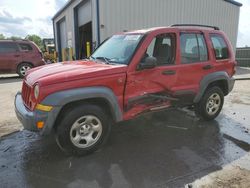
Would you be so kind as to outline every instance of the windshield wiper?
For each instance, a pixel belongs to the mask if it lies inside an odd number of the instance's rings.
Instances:
[[[110,59],[105,57],[97,57],[94,59],[98,59],[103,60],[108,64],[110,63]]]
[[[118,63],[114,62],[110,59],[106,57],[92,57],[91,55],[91,58],[95,60],[98,59],[100,60],[104,60],[105,63],[108,64],[114,65]]]

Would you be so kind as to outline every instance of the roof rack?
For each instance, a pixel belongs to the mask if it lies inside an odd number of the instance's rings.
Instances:
[[[174,24],[169,27],[172,27],[185,26],[189,26],[202,27],[213,28],[215,30],[220,30],[219,27],[215,26],[204,25],[196,24]]]
[[[30,41],[27,39],[0,39],[0,40],[5,41]]]

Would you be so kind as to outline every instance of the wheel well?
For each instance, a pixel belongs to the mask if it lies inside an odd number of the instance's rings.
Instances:
[[[216,86],[220,88],[223,92],[225,97],[227,94],[228,96],[229,91],[228,93],[228,84],[226,80],[217,80],[219,81],[215,81],[209,84],[207,88],[210,88]]]
[[[87,99],[75,101],[69,103],[63,106],[58,115],[55,122],[54,127],[56,129],[64,113],[74,107],[82,105],[87,104],[95,105],[100,107],[105,111],[103,112],[107,113],[108,117],[110,117],[112,121],[115,121],[115,117],[113,115],[111,111],[111,107],[108,102],[107,100],[100,98],[93,98],[91,99]]]

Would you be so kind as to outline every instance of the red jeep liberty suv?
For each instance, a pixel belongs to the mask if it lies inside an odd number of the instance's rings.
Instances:
[[[58,144],[63,151],[73,154],[82,155],[95,151],[103,144],[109,135],[113,123],[131,119],[141,114],[160,110],[171,107],[193,106],[197,115],[206,120],[211,120],[217,117],[223,107],[224,97],[233,89],[236,62],[232,47],[225,34],[216,27],[200,25],[184,24],[167,27],[154,28],[117,34],[111,37],[96,50],[89,59],[48,65],[30,70],[23,80],[22,92],[17,94],[15,100],[16,115],[26,129],[39,132],[44,135],[54,132]]]

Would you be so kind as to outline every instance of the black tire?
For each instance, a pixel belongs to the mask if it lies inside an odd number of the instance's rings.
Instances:
[[[17,73],[22,79],[25,75],[27,70],[31,69],[33,66],[31,64],[27,63],[20,63],[22,64],[18,65],[17,69]]]
[[[224,94],[222,90],[218,87],[215,86],[215,87],[208,88],[205,92],[199,103],[195,104],[195,111],[196,115],[207,121],[215,119],[219,114],[223,106],[224,102]],[[211,100],[214,100],[214,102],[211,102]],[[221,100],[220,101],[220,102],[217,101]]]
[[[104,144],[110,134],[112,122],[109,120],[108,116],[104,113],[103,109],[95,105],[86,104],[82,105],[76,107],[70,108],[64,112],[60,121],[56,129],[56,140],[58,145],[65,153],[75,155],[86,155],[96,151]],[[101,123],[102,130],[100,134],[100,132],[93,132],[92,128],[95,126],[96,122],[99,124]],[[95,143],[89,145],[87,137],[90,135],[91,139],[96,139]],[[80,136],[82,138],[78,141],[72,141]],[[91,117],[92,118],[91,122],[87,122],[87,119]],[[92,127],[87,129],[88,128],[85,126]],[[77,126],[81,126],[77,128]]]

